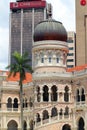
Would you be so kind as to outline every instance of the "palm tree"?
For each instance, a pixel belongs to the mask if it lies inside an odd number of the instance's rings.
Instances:
[[[8,76],[9,77],[12,75],[15,77],[18,72],[19,74],[19,79],[20,93],[20,98],[21,112],[21,130],[23,130],[23,96],[22,98],[23,94],[23,80],[26,79],[26,71],[30,72],[31,73],[32,73],[32,69],[30,65],[29,66],[30,59],[28,57],[28,53],[25,53],[22,55],[19,53],[15,51],[12,56],[13,56],[15,62],[14,63],[7,66],[6,69],[10,69],[10,72]]]

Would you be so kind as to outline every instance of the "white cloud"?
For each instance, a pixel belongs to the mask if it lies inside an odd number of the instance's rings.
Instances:
[[[0,41],[0,69],[3,69],[7,66],[8,62],[8,51],[9,37],[9,32],[8,28],[0,28],[0,38],[1,36]]]

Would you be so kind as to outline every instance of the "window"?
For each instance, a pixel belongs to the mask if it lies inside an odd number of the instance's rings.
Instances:
[[[51,117],[54,117],[58,115],[57,110],[57,108],[55,106],[53,109],[52,107],[51,113]]]
[[[40,114],[38,112],[36,115],[36,122],[40,122],[41,121]]]
[[[57,88],[54,84],[54,86],[52,86],[51,91],[51,101],[57,101]]]
[[[43,101],[49,101],[49,95],[48,90],[48,86],[45,85],[43,88]]]
[[[44,58],[42,56],[41,61],[41,63],[44,63]]]
[[[75,66],[73,65],[67,65],[67,68],[73,68]]]
[[[23,130],[27,130],[27,124],[25,120],[23,123]]]
[[[68,94],[69,90],[68,86],[66,86],[65,89],[64,97],[64,101],[67,102],[69,101],[69,92]]]
[[[66,105],[65,110],[65,111],[64,115],[66,115],[64,116],[69,115],[69,109]]]
[[[83,118],[81,117],[78,122],[78,130],[85,130],[85,127],[84,129],[85,125]]]
[[[73,59],[67,59],[67,62],[73,62],[75,60]]]
[[[76,94],[76,101],[79,102],[80,102],[80,100],[79,89],[77,89]]]
[[[69,50],[73,50],[74,48],[73,47],[69,47]]]
[[[44,110],[43,113],[43,120],[50,118],[49,117],[48,111],[46,110]]]
[[[19,110],[17,109],[18,107],[18,99],[16,98],[15,97],[13,105],[14,111]]]
[[[84,90],[82,87],[81,94],[81,101],[85,101],[85,97]]]
[[[57,57],[56,60],[57,63],[59,63],[59,57]]]
[[[49,63],[51,63],[51,57],[49,57]]]
[[[71,53],[68,53],[68,56],[73,56],[75,54]]]
[[[72,37],[68,37],[67,42],[69,43],[73,43],[73,38]]]
[[[7,108],[13,108],[12,107],[12,99],[10,98],[8,98],[7,104]],[[9,110],[10,109],[8,109],[8,110]]]

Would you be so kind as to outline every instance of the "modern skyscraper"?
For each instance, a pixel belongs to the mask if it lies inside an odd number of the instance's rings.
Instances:
[[[34,29],[38,22],[45,20],[48,16],[48,14],[50,7],[49,9],[50,5],[49,7],[50,4],[47,4],[45,0],[44,1],[40,0],[17,0],[17,2],[11,2],[10,5],[10,56],[9,60],[11,60],[8,62],[13,63],[14,61],[12,57],[12,53],[14,53],[14,51],[17,51],[21,53],[22,55],[24,52],[28,52],[29,54],[29,58],[32,59],[32,54],[31,50],[32,52],[33,37]]]
[[[67,32],[67,39],[69,50],[67,57],[67,68],[71,68],[75,67],[76,63],[76,36],[75,32],[71,31]]]
[[[86,0],[81,0],[81,1],[79,0],[75,0],[76,4],[76,65],[80,65],[87,64],[87,5]]]

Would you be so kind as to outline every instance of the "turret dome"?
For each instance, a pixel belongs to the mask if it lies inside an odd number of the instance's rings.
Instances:
[[[67,34],[66,30],[61,22],[56,21],[52,19],[48,19],[46,20],[41,22],[37,24],[36,28],[35,26],[34,37],[34,42],[46,40],[54,40],[65,41],[66,43],[67,39]]]

